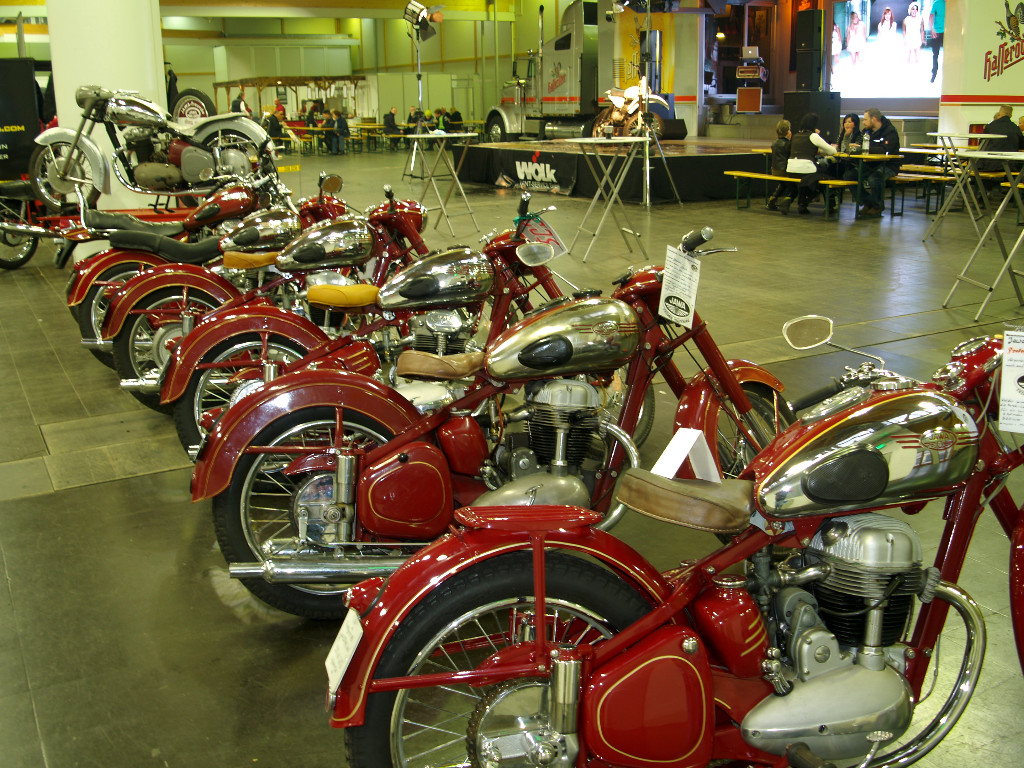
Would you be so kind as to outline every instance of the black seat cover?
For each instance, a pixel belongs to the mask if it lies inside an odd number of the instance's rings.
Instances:
[[[87,209],[85,215],[85,223],[90,229],[111,230],[120,230],[149,233],[164,236],[174,236],[185,230],[181,222],[153,222],[142,220],[130,214],[117,213]]]
[[[172,262],[194,264],[203,263],[220,255],[219,239],[215,237],[207,238],[196,243],[182,242],[171,238],[145,232],[115,231],[110,236],[109,241],[112,247],[121,249],[138,250],[156,254]]]

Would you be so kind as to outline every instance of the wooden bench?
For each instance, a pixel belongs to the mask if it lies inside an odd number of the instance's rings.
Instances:
[[[844,189],[851,187],[856,188],[857,182],[853,180],[833,179],[820,179],[818,183],[825,190],[824,194],[825,204],[826,219],[834,218],[838,220],[838,209],[842,202]],[[835,206],[832,206],[833,195],[835,195]]]
[[[745,171],[727,171],[723,171],[724,175],[735,177],[736,183],[736,204],[737,208],[750,208],[751,204],[751,182],[754,180],[765,180],[765,197],[768,198],[768,182],[773,181],[777,183],[782,182],[788,182],[797,183],[801,180],[797,177],[777,176],[766,173],[761,173]],[[741,185],[745,179],[746,183],[746,189],[747,193],[745,206],[741,206],[740,201],[740,195]]]

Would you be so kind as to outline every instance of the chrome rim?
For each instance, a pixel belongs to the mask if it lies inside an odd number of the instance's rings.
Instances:
[[[261,562],[272,552],[282,549],[294,549],[298,533],[292,513],[293,499],[299,488],[309,481],[311,474],[285,475],[283,470],[297,458],[297,453],[259,453],[248,472],[242,489],[239,512],[243,531],[249,548],[254,557]],[[317,450],[334,445],[335,421],[323,419],[299,424],[269,442],[268,446],[302,447]],[[369,450],[386,442],[390,437],[360,425],[345,422],[345,441],[348,446]],[[290,586],[301,591],[324,594],[340,593],[345,588],[334,585],[306,585],[294,584]],[[294,557],[301,557],[303,551],[322,557],[322,551],[307,546],[306,550],[295,552]]]
[[[470,766],[467,751],[467,733],[471,717],[492,687],[473,688],[467,685],[446,685],[432,688],[406,689],[398,692],[391,719],[392,764],[418,768],[430,766]],[[534,601],[532,596],[509,598],[475,608],[449,623],[426,644],[413,661],[406,674],[417,675],[468,670],[473,669],[495,653],[516,643],[532,639]],[[546,621],[549,639],[565,647],[592,644],[614,634],[606,619],[584,606],[548,597],[546,601]]]
[[[102,325],[110,303],[110,297],[115,289],[140,273],[140,270],[134,269],[126,272],[112,275],[102,278],[104,283],[116,283],[117,285],[106,286],[102,287],[97,291],[93,300],[88,308],[89,317],[94,339],[101,339]]]
[[[141,308],[141,314],[136,315],[127,331],[130,335],[130,361],[137,378],[155,378],[170,356],[173,342],[181,337],[182,329],[181,316],[186,311],[197,317],[217,307],[219,303],[204,294],[196,296],[186,288],[174,295],[163,297],[147,307]]]
[[[56,143],[47,146],[38,175],[41,190],[47,202],[54,206],[60,206],[65,196],[73,195],[77,184],[86,187],[93,187],[92,169],[84,153],[80,148],[71,155],[71,145],[66,143]],[[60,172],[65,166],[66,161],[68,170],[64,178],[60,178]]]

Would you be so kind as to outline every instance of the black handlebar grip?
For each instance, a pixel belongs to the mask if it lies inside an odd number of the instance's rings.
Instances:
[[[832,378],[830,382],[815,390],[804,395],[791,403],[792,411],[797,412],[815,405],[840,392],[845,388],[842,382],[838,379]]]
[[[518,210],[518,216],[522,217],[527,215],[529,209],[529,205],[531,198],[530,193],[523,193],[520,202]]]
[[[688,251],[692,251],[713,238],[714,230],[710,227],[702,227],[704,228],[692,230],[683,236],[681,243],[681,249]]]
[[[390,199],[394,197],[394,193],[392,187],[389,185],[385,184],[383,190],[384,188],[384,194],[386,198]]]
[[[826,761],[813,753],[805,743],[798,742],[789,745],[786,751],[786,757],[789,763],[792,768],[836,768],[832,762]]]

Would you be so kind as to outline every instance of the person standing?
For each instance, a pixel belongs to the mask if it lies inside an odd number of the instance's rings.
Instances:
[[[945,21],[945,4],[944,0],[933,0],[929,16],[929,27],[932,33],[930,44],[933,57],[931,77],[930,82],[934,83],[938,70],[939,52],[943,45],[943,41]]]
[[[914,64],[919,64],[919,51],[924,43],[924,28],[923,19],[920,14],[920,10],[918,2],[912,2],[908,9],[908,15],[903,21],[904,35],[904,41],[907,53],[906,63],[910,64],[912,59]]]
[[[245,93],[244,88],[240,88],[237,95],[231,104],[231,112],[245,114],[251,117],[252,112],[245,102]]]
[[[867,25],[862,22],[858,13],[851,12],[850,17],[850,21],[847,32],[847,49],[851,56],[851,64],[855,65],[860,61],[862,53],[866,47],[867,31]]]
[[[858,198],[866,201],[857,214],[862,217],[880,217],[884,208],[884,197],[887,180],[899,172],[901,159],[894,156],[891,160],[870,162],[868,171],[862,175],[861,185],[858,189]],[[864,115],[866,127],[870,132],[868,153],[875,155],[898,155],[900,148],[900,138],[897,130],[878,108],[869,108]]]

